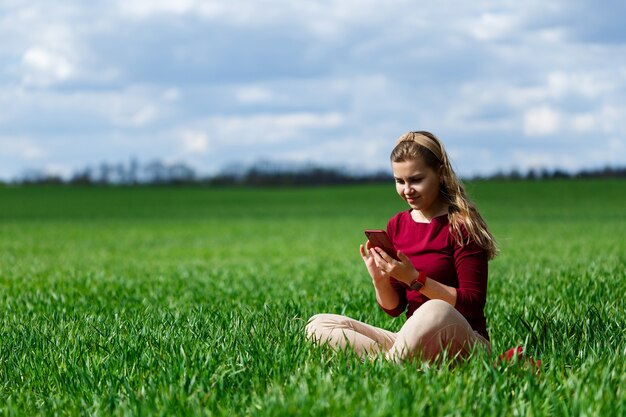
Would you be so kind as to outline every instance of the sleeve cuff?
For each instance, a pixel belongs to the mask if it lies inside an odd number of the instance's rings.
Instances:
[[[393,317],[397,317],[404,312],[404,307],[402,302],[400,302],[395,308],[391,309],[387,309],[382,306],[378,303],[379,306],[384,312]]]

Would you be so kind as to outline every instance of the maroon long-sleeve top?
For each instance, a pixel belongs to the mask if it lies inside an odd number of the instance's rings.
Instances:
[[[411,218],[411,209],[399,213],[390,219],[387,226],[387,232],[396,249],[407,255],[417,270],[424,271],[427,277],[457,289],[457,297],[455,307],[467,320],[473,329],[489,340],[484,312],[486,300],[488,273],[488,252],[471,240],[463,245],[457,243],[450,232],[448,216],[444,215],[433,218],[430,223],[418,223]],[[399,306],[391,310],[383,309],[395,318],[405,311],[407,318],[429,298],[418,291],[411,290],[396,280],[392,280],[392,284],[398,293],[400,300]]]

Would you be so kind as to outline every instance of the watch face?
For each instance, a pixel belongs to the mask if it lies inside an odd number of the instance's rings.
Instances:
[[[414,290],[418,291],[422,288],[423,284],[420,282],[416,280],[415,281],[411,283],[410,288]]]

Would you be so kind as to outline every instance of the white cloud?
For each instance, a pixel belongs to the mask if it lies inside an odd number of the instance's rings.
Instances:
[[[626,116],[626,108],[609,105],[603,105],[597,108],[592,108],[590,112],[572,113],[560,112],[560,117],[562,129],[567,132],[580,135],[584,135],[592,133],[599,137],[606,135],[621,134],[626,134],[626,128],[622,122]]]
[[[153,105],[147,105],[132,115],[128,121],[131,126],[142,126],[147,124],[153,121],[157,117],[158,113],[157,108]]]
[[[46,86],[59,81],[63,81],[69,79],[74,73],[74,68],[69,59],[62,54],[40,47],[31,47],[22,55],[22,63],[24,70],[22,79],[25,85]]]
[[[342,137],[341,140],[328,140],[320,143],[314,142],[307,143],[296,149],[277,150],[272,156],[278,160],[299,163],[314,162],[328,166],[343,168],[360,172],[383,170],[390,170],[388,156],[391,150],[389,141],[385,138],[365,137]]]
[[[40,160],[47,156],[47,152],[32,139],[21,137],[0,136],[0,157],[11,159],[20,158],[30,162]]]
[[[339,113],[333,112],[320,114],[308,112],[296,112],[283,114],[256,114],[248,116],[223,116],[213,117],[208,120],[209,129],[221,143],[235,143],[241,145],[253,145],[261,147],[268,144],[273,144],[288,141],[296,141],[301,140],[301,135],[310,130],[320,130],[338,128],[344,123],[344,117]]]
[[[208,136],[205,132],[192,130],[183,130],[178,133],[178,136],[181,140],[184,153],[200,153],[202,154],[208,152],[210,149],[210,144]]]
[[[615,90],[615,86],[611,76],[606,71],[600,71],[596,73],[588,71],[584,73],[568,73],[559,71],[549,73],[546,88],[549,96],[556,98],[560,98],[569,93],[583,97],[593,99],[605,94],[610,94]]]
[[[603,132],[607,134],[614,134],[619,133],[626,136],[626,127],[623,122],[626,118],[626,107],[619,107],[607,104],[602,107],[599,112],[599,124]]]
[[[559,151],[553,151],[537,149],[527,150],[518,149],[512,152],[512,166],[516,167],[524,172],[530,169],[555,168],[570,170],[575,170],[585,166],[584,161],[580,159],[585,157],[585,155],[578,155],[573,152],[566,153]]]
[[[559,45],[566,41],[567,32],[564,27],[552,27],[546,29],[538,30],[535,34],[540,42],[547,44]]]
[[[76,2],[63,1],[53,2],[31,1],[15,3],[7,12],[0,13],[0,37],[11,40],[4,43],[0,53],[0,62],[4,61],[3,69],[8,81],[20,84],[27,88],[35,87],[42,88],[52,87],[59,83],[67,84],[73,81],[90,81],[109,82],[119,76],[119,71],[111,65],[112,60],[99,56],[90,43],[94,36],[107,30],[107,22],[110,22],[110,14],[99,11],[97,3],[88,8]]]
[[[118,2],[118,6],[123,13],[136,18],[143,18],[155,14],[184,14],[193,10],[196,6],[197,2],[193,0],[122,0]]]
[[[549,106],[545,105],[544,106],[534,107],[526,111],[524,115],[524,133],[529,136],[545,136],[554,134],[559,131],[561,123],[561,115],[559,111]]]
[[[181,95],[180,89],[173,87],[174,88],[169,88],[165,90],[162,94],[162,98],[166,101],[171,102],[178,101],[176,100],[180,99]]]
[[[335,40],[339,36],[348,32],[355,26],[369,25],[373,22],[384,22],[392,16],[396,21],[407,15],[405,11],[414,7],[410,1],[402,0],[387,5],[376,0],[368,0],[301,2],[294,2],[282,0],[273,0],[261,2],[254,0],[241,0],[237,2],[226,2],[219,0],[119,0],[115,3],[120,14],[135,19],[145,19],[162,15],[179,16],[185,15],[206,20],[217,21],[225,25],[241,27],[269,27],[279,25],[289,25],[327,40]]]
[[[495,154],[492,149],[475,146],[471,144],[458,144],[447,146],[447,151],[451,161],[453,168],[458,175],[465,175],[488,174],[490,170],[494,170],[494,162],[500,159],[500,156]]]
[[[571,124],[569,124],[574,132],[579,133],[591,133],[597,127],[598,123],[597,119],[595,115],[590,113],[586,113],[584,114],[576,114],[571,117]]]
[[[490,41],[497,40],[510,35],[519,33],[518,23],[518,19],[515,14],[495,13],[488,12],[481,14],[479,19],[475,20],[473,19],[470,24],[470,34],[480,41]]]
[[[273,98],[273,93],[269,89],[261,87],[255,86],[239,87],[235,92],[236,99],[243,104],[257,104],[270,102]]]
[[[113,91],[91,92],[78,98],[86,107],[82,110],[89,113],[91,117],[103,120],[112,126],[132,128],[144,128],[150,126],[161,118],[172,100],[155,89],[139,87],[132,87],[121,91]]]
[[[617,90],[619,83],[626,84],[626,77],[619,77],[612,71],[607,71],[603,69],[594,69],[583,72],[570,72],[556,71],[546,74],[544,82],[521,86],[508,82],[504,83],[482,80],[472,81],[465,84],[463,90],[466,96],[472,96],[476,100],[486,103],[504,105],[514,107],[525,107],[548,102],[557,102],[575,98],[579,100],[583,99],[587,101],[597,100],[612,94]]]

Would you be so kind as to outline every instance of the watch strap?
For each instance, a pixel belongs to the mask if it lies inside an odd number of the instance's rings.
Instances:
[[[426,277],[426,275],[424,271],[419,271],[419,274],[417,278],[412,281],[409,285],[411,289],[418,291],[425,285]]]

